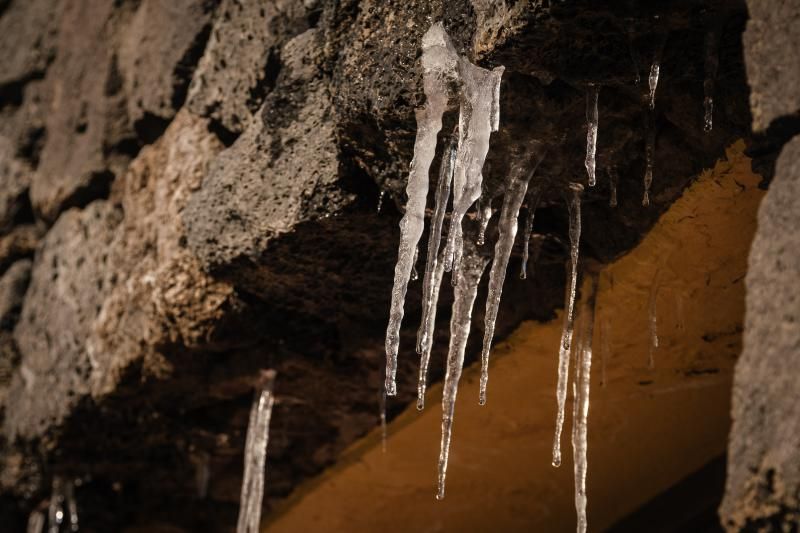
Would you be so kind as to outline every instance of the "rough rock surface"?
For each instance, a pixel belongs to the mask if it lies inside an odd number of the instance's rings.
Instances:
[[[793,0],[774,2],[767,0],[747,0],[750,17],[744,37],[745,52],[748,80],[751,87],[750,99],[754,130],[766,130],[775,119],[792,117],[796,120],[800,119],[800,72],[797,55],[793,52],[800,48],[800,32],[796,31],[800,24],[800,2]]]
[[[0,184],[0,249],[0,271],[35,255],[22,310],[0,333],[12,393],[3,402],[3,437],[0,448],[0,513],[16,525],[35,506],[46,504],[48,485],[56,473],[83,481],[77,493],[84,523],[106,532],[130,526],[223,530],[235,521],[245,428],[253,380],[264,367],[278,370],[266,507],[287,496],[300,481],[331,464],[345,447],[376,424],[381,352],[405,181],[415,132],[414,109],[421,104],[419,39],[434,20],[442,19],[460,51],[485,67],[504,63],[500,132],[494,138],[485,170],[488,197],[500,194],[516,143],[540,140],[550,147],[537,181],[544,194],[534,229],[543,244],[535,277],[524,283],[510,275],[497,331],[501,337],[523,318],[548,318],[562,299],[568,223],[563,196],[567,181],[585,180],[585,84],[601,83],[598,186],[585,195],[583,256],[604,262],[632,248],[700,170],[719,157],[734,138],[751,136],[741,41],[746,15],[742,1],[714,3],[714,18],[723,27],[714,132],[702,134],[703,43],[709,26],[704,2],[679,1],[659,9],[617,2],[601,8],[594,3],[443,1],[183,0],[178,2],[81,0],[50,2],[12,0],[0,6],[0,40],[16,43],[0,60]],[[657,42],[653,33],[668,33],[656,106],[656,172],[651,209],[641,207],[644,142],[643,112],[644,76]],[[389,410],[393,414],[411,399],[414,358],[403,357],[400,372],[401,395]],[[609,182],[605,170],[617,167],[619,209],[608,208]],[[408,325],[419,319],[419,295],[412,289],[407,308]],[[456,120],[457,102],[451,104],[443,136],[449,135]],[[382,214],[375,214],[380,190],[388,191]],[[443,295],[440,315],[446,320],[449,296]],[[490,225],[487,251],[496,232]]]
[[[747,276],[746,316],[743,352],[736,366],[733,401],[733,425],[730,441],[726,498],[720,511],[728,531],[789,531],[800,523],[800,405],[797,401],[797,377],[800,373],[800,263],[800,237],[795,229],[800,223],[800,137],[795,137],[783,150],[777,162],[776,173],[759,211],[757,232],[752,245]]]

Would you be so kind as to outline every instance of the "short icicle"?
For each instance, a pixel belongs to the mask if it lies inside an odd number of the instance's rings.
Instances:
[[[587,142],[585,164],[588,176],[588,186],[593,187],[596,183],[596,153],[598,130],[599,121],[598,102],[599,87],[595,84],[590,84],[587,90],[586,97]]]
[[[408,199],[405,213],[400,223],[401,235],[393,285],[386,339],[386,391],[389,396],[396,396],[396,375],[400,336],[400,329],[404,313],[404,304],[408,283],[412,273],[414,253],[424,228],[424,219],[428,188],[428,173],[436,151],[437,136],[442,126],[442,116],[448,103],[448,84],[455,76],[458,57],[441,23],[435,23],[425,34],[422,41],[423,86],[426,97],[425,107],[416,111],[418,129],[406,191]]]
[[[704,84],[704,131],[707,133],[711,131],[713,127],[713,102],[714,88],[719,62],[719,54],[720,28],[715,27],[708,31],[705,39]]]
[[[69,517],[69,531],[74,532],[79,531],[79,519],[77,501],[75,497],[74,485],[72,481],[66,481],[65,494],[67,505],[67,509]]]
[[[569,201],[570,271],[570,275],[567,282],[564,322],[559,350],[557,397],[557,416],[553,447],[552,465],[558,467],[561,463],[561,435],[564,421],[571,347],[574,323],[574,309],[578,272],[579,247],[581,230],[581,194],[584,186],[574,182],[570,187],[572,195]]]
[[[453,136],[442,159],[435,199],[435,207],[430,226],[426,264],[423,279],[422,317],[417,339],[417,352],[421,355],[418,383],[418,393],[417,408],[421,411],[424,407],[424,399],[427,381],[427,375],[433,341],[433,336],[439,291],[444,271],[444,260],[439,255],[440,242],[446,209],[450,193],[456,154],[456,138]]]
[[[476,243],[479,246],[483,246],[485,242],[485,233],[493,214],[493,210],[491,204],[491,199],[488,199],[485,206],[479,206],[480,224],[478,235]]]
[[[59,533],[65,516],[64,510],[65,494],[65,488],[63,479],[59,476],[54,476],[52,483],[52,488],[48,513],[48,529],[50,533]]]
[[[458,270],[463,249],[462,224],[467,211],[480,197],[482,190],[482,170],[488,150],[491,133],[497,131],[499,124],[499,105],[500,83],[504,69],[501,65],[490,71],[476,66],[464,58],[459,58],[458,69],[463,86],[461,107],[459,121],[459,142],[453,181],[453,206],[445,255],[445,270],[454,272],[452,280],[455,286],[458,281]]]
[[[269,434],[269,427],[274,398],[273,391],[276,372],[269,370],[262,372],[259,385],[255,392],[250,414],[244,454],[244,472],[241,490],[239,515],[237,525],[237,533],[255,533],[259,531],[263,496],[266,460]]]
[[[438,466],[438,488],[436,498],[441,501],[444,497],[447,467],[453,426],[454,412],[458,386],[462,371],[466,347],[470,331],[473,307],[479,283],[489,259],[480,255],[470,243],[465,244],[459,281],[456,286],[450,326],[450,341],[447,359],[447,366],[443,391],[442,408],[443,408],[441,445]]]
[[[649,91],[649,107],[652,111],[655,109],[655,96],[659,80],[663,50],[667,39],[667,34],[665,33],[658,36],[658,40],[656,43],[648,79]]]
[[[528,275],[528,265],[530,252],[529,248],[532,235],[536,209],[537,209],[544,188],[541,185],[535,189],[532,195],[529,195],[528,210],[523,236],[523,251],[521,260],[520,279],[527,279]]]
[[[543,150],[541,143],[534,141],[525,151],[520,160],[512,162],[511,169],[498,224],[498,239],[495,245],[494,256],[490,273],[485,311],[485,323],[481,362],[479,404],[483,406],[486,402],[486,391],[488,380],[488,368],[491,346],[501,299],[503,286],[510,257],[517,232],[519,211],[527,193],[528,184],[540,161]]]
[[[580,345],[576,345],[576,371],[574,379],[573,427],[572,438],[575,488],[575,504],[577,515],[577,533],[583,533],[587,532],[587,507],[586,478],[588,467],[588,422],[590,383],[590,373],[592,361],[592,346],[597,283],[598,277],[597,273],[593,272],[588,277],[586,293],[582,296]]]

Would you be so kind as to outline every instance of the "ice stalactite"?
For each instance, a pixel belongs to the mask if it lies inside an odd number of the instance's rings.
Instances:
[[[453,181],[453,206],[445,255],[445,270],[453,272],[452,279],[454,286],[458,283],[458,271],[463,248],[462,225],[464,217],[469,209],[480,197],[482,190],[482,170],[489,146],[490,135],[499,127],[499,89],[504,67],[497,67],[491,71],[475,66],[465,58],[459,58],[458,70],[462,84],[462,98],[459,121],[459,141]]]
[[[376,210],[379,215],[381,212],[386,192],[386,190],[382,189],[379,194],[379,196]]]
[[[435,206],[433,215],[430,225],[426,263],[423,282],[422,318],[417,338],[417,352],[421,355],[418,383],[418,394],[417,409],[423,409],[428,369],[432,347],[438,298],[444,271],[444,261],[439,252],[446,209],[450,194],[457,148],[457,140],[452,138],[446,151],[442,158],[437,189],[435,195]]]
[[[705,40],[704,83],[704,132],[711,132],[713,125],[713,102],[714,88],[719,62],[719,54],[720,28],[713,28],[707,32]]]
[[[478,246],[483,246],[485,242],[485,233],[493,214],[491,203],[491,199],[486,201],[486,206],[478,206],[478,212],[480,216],[480,225],[477,240],[476,242]]]
[[[65,485],[63,479],[59,476],[54,476],[52,483],[52,488],[48,512],[48,529],[50,533],[59,533],[65,517],[64,507],[65,497]]]
[[[261,380],[255,393],[250,413],[244,455],[244,472],[241,490],[239,515],[237,525],[237,533],[255,533],[259,531],[263,497],[266,460],[269,435],[269,426],[274,399],[273,390],[276,371],[270,370],[262,373]]]
[[[598,103],[599,87],[592,83],[587,90],[586,97],[587,142],[585,164],[588,176],[588,182],[589,186],[595,186],[596,182],[596,153],[598,130],[599,120]]]
[[[583,188],[581,184],[574,183],[569,186],[572,194],[569,203],[570,270],[570,274],[567,282],[564,321],[559,351],[557,395],[557,416],[553,447],[552,465],[558,467],[561,463],[561,435],[564,421],[571,346],[574,326],[574,306],[578,274],[579,247],[581,230],[581,195]]]
[[[488,258],[482,257],[470,243],[465,243],[462,259],[461,272],[455,291],[450,327],[450,341],[447,359],[447,366],[443,391],[442,408],[443,408],[441,445],[438,467],[438,488],[436,498],[440,500],[444,498],[446,477],[453,425],[456,398],[464,361],[464,357],[471,326],[473,308],[480,280],[488,262]]]
[[[611,165],[607,167],[607,172],[609,176],[610,188],[610,192],[609,207],[617,207],[618,203],[617,190],[619,179],[618,169],[615,165]]]
[[[556,399],[558,406],[556,417],[556,429],[553,441],[553,466],[561,466],[561,432],[564,426],[564,412],[567,401],[567,383],[569,379],[569,355],[572,344],[572,334],[575,321],[574,311],[575,305],[575,294],[578,282],[578,251],[580,246],[581,232],[581,195],[584,187],[578,183],[571,183],[570,188],[571,196],[569,200],[569,228],[570,256],[566,291],[567,295],[564,304],[564,325],[561,335],[561,341],[558,352],[558,384],[556,388]]]
[[[65,494],[69,519],[69,532],[75,532],[79,531],[79,519],[77,502],[74,491],[74,486],[71,481],[67,481],[65,488]]]
[[[35,510],[30,513],[28,519],[26,529],[26,533],[42,533],[45,525],[46,520],[45,516],[43,512],[39,510]]]
[[[663,51],[667,38],[667,34],[665,33],[658,36],[655,48],[648,78],[649,94],[649,108],[653,111],[655,108],[655,100],[656,92],[659,81]]]
[[[498,223],[498,238],[495,245],[494,256],[490,272],[485,312],[485,323],[481,363],[479,402],[483,406],[486,401],[486,390],[488,379],[488,368],[490,352],[506,273],[513,246],[518,229],[518,218],[520,209],[526,195],[529,182],[539,163],[544,152],[542,144],[535,141],[525,148],[525,152],[519,160],[512,162],[509,178]]]
[[[418,130],[415,142],[414,153],[406,189],[408,199],[405,213],[400,223],[401,236],[394,278],[386,340],[386,391],[389,396],[396,395],[396,375],[400,336],[400,329],[404,313],[404,304],[408,283],[412,273],[414,254],[424,228],[424,220],[429,178],[428,173],[436,152],[437,136],[442,126],[442,116],[447,106],[449,82],[455,77],[459,58],[441,23],[435,23],[422,38],[423,87],[426,98],[425,106],[416,112]]]
[[[418,261],[419,249],[415,247],[414,258],[412,264],[412,270],[410,280],[415,281],[419,279],[418,271],[416,266]]]
[[[587,529],[587,516],[586,511],[587,505],[586,478],[588,466],[588,421],[593,332],[597,282],[597,273],[592,273],[588,276],[587,291],[582,297],[580,343],[576,345],[576,365],[573,386],[574,393],[572,438],[575,490],[575,504],[577,515],[577,533],[585,533]]]
[[[650,206],[650,191],[653,179],[655,147],[655,112],[651,109],[645,111],[645,160],[646,167],[643,182],[644,190],[642,202],[643,206]]]
[[[537,208],[543,191],[543,187],[539,186],[529,195],[527,216],[523,233],[523,251],[521,260],[520,279],[527,279],[528,275],[528,265],[530,253],[530,241],[532,237],[535,214]]]
[[[196,494],[198,499],[205,499],[207,495],[210,478],[209,454],[205,452],[202,452],[192,457],[192,462],[195,468],[195,480]]]
[[[655,363],[654,354],[659,345],[659,340],[657,328],[657,301],[660,288],[661,268],[658,266],[650,287],[648,302],[649,341],[648,364],[649,368],[654,368]]]

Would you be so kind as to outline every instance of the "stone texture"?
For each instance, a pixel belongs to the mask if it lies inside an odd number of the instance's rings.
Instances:
[[[43,227],[33,224],[17,225],[7,234],[0,237],[0,272],[18,259],[32,256],[43,232]]]
[[[23,259],[12,264],[0,278],[0,329],[9,329],[16,321],[16,315],[21,308],[30,277],[31,265],[31,260]]]
[[[26,162],[17,158],[11,142],[0,135],[0,235],[10,230],[13,226],[18,215],[24,215],[23,210],[29,209],[27,196],[32,170]]]
[[[28,79],[42,75],[55,54],[56,50],[57,20],[63,2],[48,0],[24,0],[11,2],[10,6],[5,9],[0,20],[0,48],[4,51],[0,60],[0,94],[4,90],[15,90],[8,85],[23,83]],[[12,97],[20,95],[5,94]]]
[[[743,352],[736,366],[733,399],[733,424],[729,446],[726,497],[720,512],[728,531],[792,531],[800,521],[800,405],[797,401],[797,377],[800,373],[800,263],[800,238],[796,230],[800,221],[800,137],[796,137],[784,147],[778,160],[775,177],[759,210],[757,231],[751,248],[746,279],[747,293]]]
[[[130,157],[129,150],[134,137],[126,112],[126,102],[115,49],[115,27],[128,16],[130,6],[124,3],[117,11],[112,3],[99,0],[76,0],[66,3],[59,20],[58,53],[45,78],[49,93],[45,114],[46,137],[36,174],[31,185],[31,201],[35,210],[45,219],[53,221],[61,210],[73,206],[82,206],[107,191],[114,176],[121,174]]]
[[[800,25],[800,2],[796,0],[786,0],[778,2],[767,0],[747,0],[750,17],[744,34],[745,56],[749,84],[751,89],[750,100],[754,130],[766,130],[775,119],[794,116],[796,120],[800,111],[800,66],[795,51],[800,49],[800,34],[797,30]]]
[[[188,105],[191,110],[200,115],[209,117],[231,132],[238,134],[246,129],[252,115],[259,109],[266,93],[271,89],[280,70],[280,47],[287,39],[307,29],[308,25],[306,18],[318,10],[313,8],[314,2],[303,2],[299,0],[282,0],[267,2],[255,0],[223,0],[213,26],[207,48],[199,64],[189,90]]]
[[[191,75],[206,43],[214,10],[219,0],[183,0],[171,2],[164,2],[157,0],[146,0],[141,3],[122,37],[119,55],[119,65],[128,101],[128,114],[135,127],[141,130],[154,126],[146,122],[167,123],[183,103]],[[157,131],[141,131],[142,135],[152,137]]]

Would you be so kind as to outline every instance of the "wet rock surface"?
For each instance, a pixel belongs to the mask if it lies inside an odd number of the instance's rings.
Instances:
[[[497,329],[500,337],[525,318],[548,319],[562,300],[568,223],[563,195],[570,181],[585,182],[585,91],[589,82],[601,85],[597,186],[585,194],[583,256],[605,262],[633,247],[693,178],[738,137],[752,137],[741,42],[747,14],[743,2],[672,2],[657,9],[617,1],[601,9],[584,2],[563,7],[546,2],[446,2],[282,0],[278,2],[185,0],[179,2],[68,0],[53,3],[13,0],[0,10],[0,36],[15,43],[0,60],[0,271],[32,259],[30,282],[19,312],[0,327],[0,387],[11,387],[3,402],[1,511],[17,520],[45,500],[54,473],[81,480],[76,492],[86,530],[111,531],[127,526],[220,530],[235,522],[245,429],[252,384],[262,367],[278,370],[268,465],[267,508],[333,461],[346,446],[377,423],[380,364],[405,183],[415,132],[414,109],[422,103],[419,39],[433,21],[442,19],[459,51],[484,66],[505,65],[499,133],[493,137],[485,171],[486,196],[500,195],[516,144],[537,139],[550,147],[532,188],[543,193],[534,230],[542,244],[535,277],[524,282],[517,277],[518,253],[513,258]],[[652,206],[642,207],[647,70],[662,33],[665,41],[655,114],[656,152]],[[713,131],[703,134],[704,40],[710,26],[722,27]],[[402,353],[396,414],[412,397],[416,358]],[[418,285],[411,285],[402,345],[410,348],[420,313]],[[609,208],[609,169],[617,171],[619,207]],[[456,122],[457,102],[452,102],[443,131],[448,136]],[[444,325],[452,297],[444,290],[439,314]],[[446,341],[446,328],[438,328],[436,353]],[[381,189],[387,192],[382,213],[375,213]],[[492,250],[496,231],[490,226],[485,251]]]

